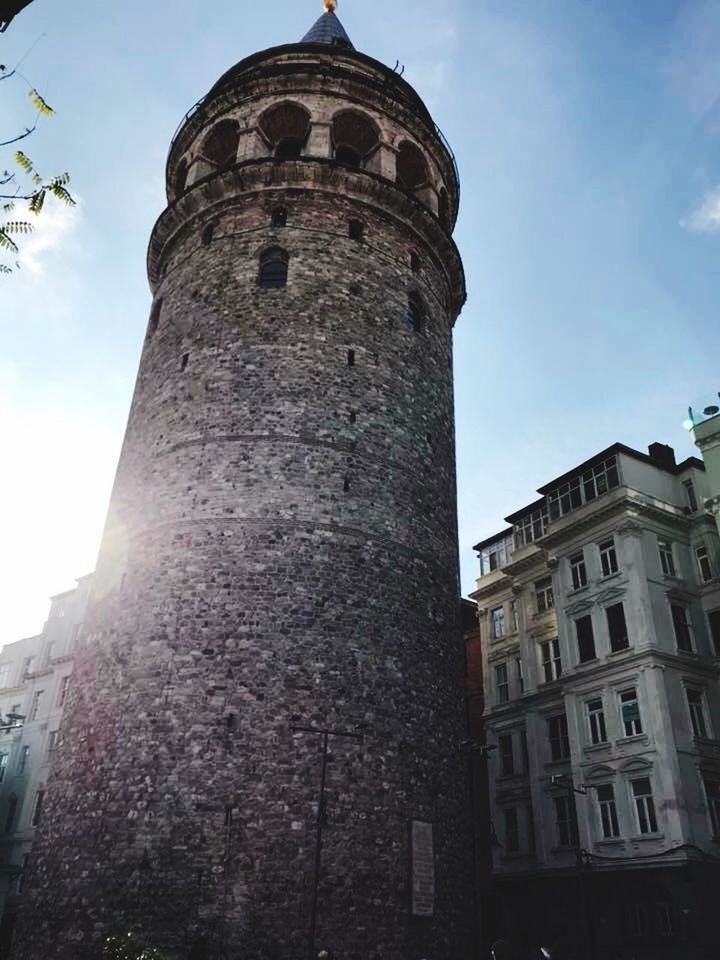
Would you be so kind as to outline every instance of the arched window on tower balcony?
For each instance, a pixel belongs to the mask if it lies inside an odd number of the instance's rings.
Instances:
[[[174,183],[175,197],[180,198],[186,191],[188,171],[188,165],[186,160],[183,157],[178,164],[175,172]]]
[[[410,193],[415,193],[428,183],[429,177],[427,163],[423,154],[414,144],[408,141],[403,141],[400,145],[397,158],[397,170],[396,179],[399,186]]]
[[[310,117],[308,111],[298,104],[291,102],[283,102],[271,107],[264,112],[259,119],[259,128],[262,134],[271,147],[275,157],[280,160],[287,160],[298,159],[301,155],[309,134],[310,126]]]
[[[289,257],[286,251],[276,246],[263,252],[260,258],[260,263],[258,283],[261,288],[268,289],[276,289],[286,286],[288,274]]]
[[[237,160],[240,136],[240,129],[239,124],[236,120],[224,119],[215,124],[204,139],[201,151],[203,158],[219,169],[225,169],[233,165]]]
[[[378,128],[368,116],[356,110],[345,110],[334,116],[332,130],[334,157],[338,162],[348,166],[361,167],[366,159],[377,147],[380,137]]]

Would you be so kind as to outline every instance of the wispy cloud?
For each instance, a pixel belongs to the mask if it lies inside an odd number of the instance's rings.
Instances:
[[[33,219],[34,232],[22,241],[19,262],[21,267],[36,275],[43,274],[48,255],[64,248],[79,224],[81,217],[81,206],[78,200],[75,207],[48,199],[41,215]]]
[[[706,194],[702,202],[695,211],[681,221],[681,226],[693,233],[709,233],[720,232],[720,186],[717,186]]]

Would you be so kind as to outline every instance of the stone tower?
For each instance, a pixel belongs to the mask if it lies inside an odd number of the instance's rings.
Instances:
[[[171,145],[167,169],[168,205],[152,232],[147,263],[154,299],[54,775],[28,879],[15,956],[27,960],[100,958],[103,938],[131,932],[170,959],[305,960],[313,948],[331,950],[336,960],[464,960],[469,954],[466,930],[470,886],[466,762],[457,749],[463,727],[454,458],[452,327],[465,299],[462,263],[451,238],[460,190],[452,155],[422,101],[397,72],[355,50],[328,0],[327,10],[301,42],[266,50],[233,66],[187,115]]]

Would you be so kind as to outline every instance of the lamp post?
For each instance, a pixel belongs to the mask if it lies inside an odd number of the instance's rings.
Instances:
[[[317,813],[315,850],[312,897],[308,937],[307,960],[317,960],[315,948],[319,891],[319,881],[321,866],[322,842],[322,832],[325,819],[325,794],[329,745],[330,737],[357,740],[364,739],[361,734],[327,728],[293,726],[291,729],[293,733],[317,735],[321,737],[322,747],[322,753],[320,786]],[[331,960],[331,956],[329,950],[323,949],[320,953]]]

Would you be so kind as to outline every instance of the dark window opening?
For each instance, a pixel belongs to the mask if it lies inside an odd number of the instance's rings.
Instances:
[[[358,152],[351,147],[344,145],[342,145],[336,148],[335,155],[336,161],[344,165],[356,167],[359,167],[361,163],[361,158]]]
[[[332,134],[335,159],[340,163],[350,166],[358,167],[362,165],[363,161],[379,142],[379,133],[378,129],[372,120],[364,114],[355,110],[346,110],[336,115],[333,121]]]
[[[429,179],[427,164],[422,152],[412,143],[405,141],[400,146],[397,157],[396,179],[399,186],[409,192],[414,192],[426,185]]]
[[[355,365],[355,350],[348,350],[347,355],[347,364],[351,367]]]
[[[345,493],[346,493],[350,491],[350,479],[347,477],[344,478],[343,489]]]
[[[609,629],[611,650],[616,652],[629,648],[629,641],[623,602],[606,608],[606,615]]]
[[[596,654],[593,627],[592,616],[586,616],[579,619],[575,622],[578,644],[579,659],[582,664],[596,659]]]
[[[671,604],[671,612],[678,649],[684,652],[693,652],[692,633],[689,618],[689,609],[678,604]]]
[[[352,424],[356,423],[357,417],[356,413],[352,410],[349,415],[349,420]]]
[[[148,327],[147,335],[148,339],[153,337],[158,328],[162,309],[163,302],[162,298],[158,298],[153,303],[151,310]]]
[[[349,223],[349,238],[356,241],[359,241],[363,239],[364,231],[364,225],[361,221],[353,219]]]
[[[287,283],[288,273],[288,260],[287,255],[284,251],[277,249],[267,251],[261,260],[259,279],[259,287],[267,289],[275,289],[285,287]]]
[[[433,439],[432,434],[428,433],[426,435],[426,440],[428,444],[428,445],[432,446],[433,444]]]
[[[720,657],[720,610],[709,611],[708,617],[711,636],[713,643],[715,655]]]
[[[508,777],[514,776],[515,772],[515,762],[514,755],[513,734],[500,736],[499,740],[502,775]]]
[[[421,262],[419,254],[415,251],[411,251],[410,256],[410,264],[412,272],[419,272],[421,266]]]
[[[230,827],[232,825],[233,817],[233,808],[228,805],[225,809],[224,823],[226,827]]]
[[[185,371],[188,365],[189,359],[189,354],[187,353],[183,355],[181,362],[181,366],[180,368],[181,372]]]
[[[209,224],[202,230],[201,241],[203,246],[207,246],[211,244],[213,237],[215,228],[215,224]]]
[[[408,299],[408,304],[405,317],[406,326],[418,333],[422,332],[424,324],[424,312],[422,303],[417,295],[411,294]]]
[[[351,294],[355,296],[360,296],[362,293],[362,287],[358,284],[351,284],[349,289]]]
[[[16,795],[11,795],[9,800],[4,828],[5,835],[11,833],[13,829],[17,809],[18,801]]]
[[[553,761],[558,761],[570,758],[570,746],[568,724],[566,715],[562,714],[548,719],[548,729],[551,752],[551,757]]]
[[[304,141],[294,138],[286,138],[277,145],[275,153],[275,157],[280,160],[295,160],[301,157]]]
[[[31,822],[31,826],[38,826],[41,820],[44,797],[44,790],[38,790],[36,795]]]
[[[272,213],[271,224],[273,228],[281,228],[287,226],[287,210],[281,207],[275,209]]]
[[[213,127],[205,138],[201,151],[202,155],[207,161],[220,168],[226,168],[236,163],[240,137],[240,130],[238,122],[234,120],[222,120]]]

